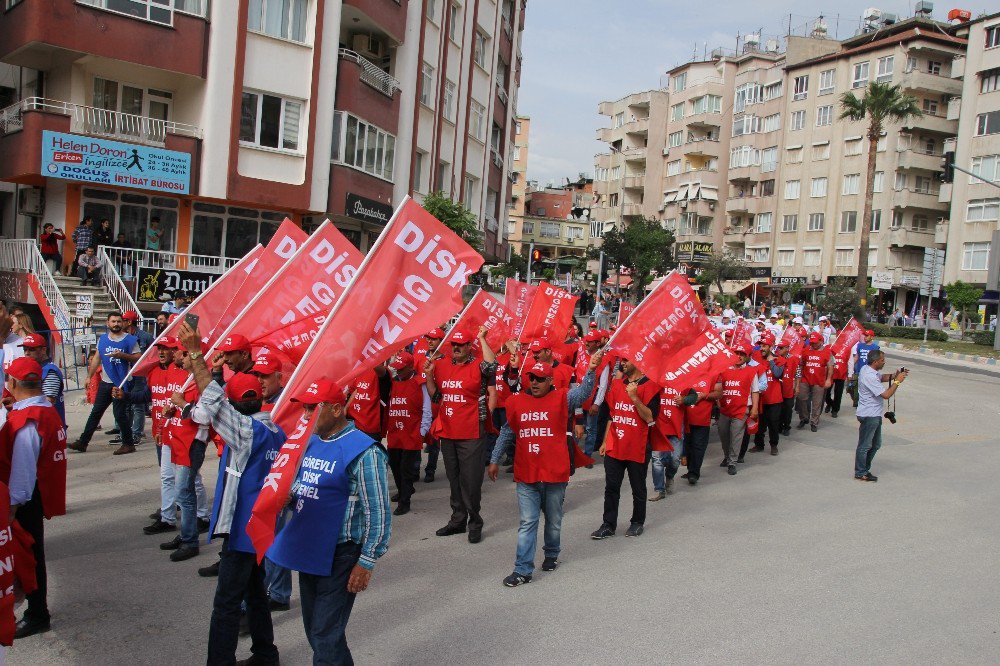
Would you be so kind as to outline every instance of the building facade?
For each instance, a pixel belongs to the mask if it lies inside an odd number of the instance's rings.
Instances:
[[[525,197],[528,187],[527,174],[530,125],[530,118],[526,116],[517,116],[515,120],[515,134],[510,175],[511,187],[511,201],[509,207],[509,217],[507,234],[508,244],[510,251],[520,253],[522,230],[525,212]]]
[[[143,247],[149,222],[157,217],[165,234],[161,250],[237,258],[258,242],[265,242],[286,216],[310,229],[329,216],[360,249],[367,250],[404,196],[439,191],[464,202],[482,223],[487,260],[502,259],[509,187],[509,167],[520,66],[519,45],[527,1],[287,0],[235,0],[231,2],[134,0],[126,5],[105,0],[7,1],[0,23],[0,170],[3,235],[31,237],[48,221],[70,233],[82,217],[106,218],[136,246]]]

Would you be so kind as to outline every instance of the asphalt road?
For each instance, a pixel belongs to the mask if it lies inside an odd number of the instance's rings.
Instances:
[[[484,542],[471,546],[462,536],[435,538],[449,513],[443,470],[434,484],[420,484],[410,514],[394,521],[390,551],[378,565],[370,589],[358,598],[347,635],[357,662],[364,664],[835,663],[996,663],[1000,597],[995,574],[1000,460],[1000,374],[905,355],[911,375],[898,394],[899,424],[884,426],[885,443],[874,464],[878,484],[855,482],[852,471],[858,425],[848,404],[837,420],[824,416],[818,433],[796,431],[782,442],[780,457],[752,453],[735,478],[716,466],[722,455],[714,433],[702,481],[650,506],[644,536],[595,541],[588,537],[601,521],[603,470],[580,470],[569,487],[560,568],[514,590],[499,583],[512,570],[517,514],[511,477],[486,486]],[[203,664],[215,581],[197,577],[196,569],[213,561],[217,546],[206,547],[198,558],[174,565],[156,545],[168,539],[140,533],[158,502],[158,478],[150,445],[131,456],[114,457],[100,435],[87,453],[70,456],[69,514],[47,524],[52,631],[20,641],[8,653],[9,664]],[[308,664],[311,654],[301,626],[296,587],[291,611],[273,615],[283,664]],[[70,439],[82,426],[87,409],[73,406]],[[239,657],[249,656],[249,639],[242,639]],[[892,368],[904,354],[890,354]]]

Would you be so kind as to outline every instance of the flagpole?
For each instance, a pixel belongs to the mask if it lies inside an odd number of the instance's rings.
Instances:
[[[442,340],[441,345],[449,342],[454,332],[459,329],[459,326],[462,322],[475,299],[483,289],[481,287],[465,306],[459,316],[454,325],[450,328],[446,337]]]
[[[639,310],[641,305],[666,284],[667,280],[676,270],[671,270],[651,292],[638,303],[625,319],[618,326],[602,349],[602,351],[610,348],[612,343],[620,332],[624,329],[625,325]]]

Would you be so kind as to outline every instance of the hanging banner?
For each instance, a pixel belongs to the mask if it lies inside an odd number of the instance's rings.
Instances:
[[[485,326],[488,332],[486,337],[487,343],[494,351],[499,350],[504,343],[513,338],[514,318],[508,312],[501,301],[484,290],[480,289],[463,311],[453,327],[449,331],[442,344],[448,343],[456,330],[466,330],[478,335],[479,326]]]
[[[518,337],[519,341],[529,342],[536,339],[547,338],[554,342],[562,342],[565,338],[565,334],[573,320],[573,316],[577,302],[579,298],[558,287],[542,281],[538,286],[527,312],[523,326]]]

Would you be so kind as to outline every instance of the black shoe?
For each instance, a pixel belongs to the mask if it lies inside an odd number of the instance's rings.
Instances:
[[[198,531],[200,533],[207,533],[210,527],[210,519],[199,518],[197,519]]]
[[[766,448],[762,445],[756,445],[749,450],[752,452],[763,452]]]
[[[594,467],[594,465],[593,464],[589,464],[584,467],[587,469],[593,469]]]
[[[117,444],[121,444],[123,440],[122,440],[121,436],[120,436],[112,438],[109,442],[109,445]]]
[[[868,476],[870,481],[875,482],[877,482],[878,478],[878,477],[870,473],[866,476]]]
[[[777,446],[772,446],[770,449],[770,455],[775,456],[779,455]]]
[[[424,483],[430,483],[434,481],[435,475],[434,471],[425,471],[425,474],[423,480]]]
[[[176,526],[162,521],[162,520],[157,519],[154,523],[143,528],[143,533],[147,535],[151,535],[169,532],[176,531]]]
[[[84,444],[77,440],[68,445],[67,444],[67,448],[74,451],[83,453],[87,451],[88,444]]]
[[[239,636],[246,636],[250,634],[248,617],[245,611],[241,613],[239,624]]]
[[[600,528],[591,534],[591,538],[595,540],[600,540],[612,537],[615,535],[615,530],[607,525],[602,525]]]
[[[167,551],[176,550],[180,548],[182,543],[180,535],[176,535],[174,539],[168,542],[160,544],[160,549]]]
[[[35,620],[21,619],[16,623],[14,637],[16,639],[24,638],[32,635],[46,632],[50,630],[50,621],[39,621]]]
[[[468,535],[468,539],[469,543],[476,544],[482,541],[482,529],[476,529],[474,530],[470,529]]]
[[[783,436],[789,436],[790,434],[790,427],[789,427],[782,429],[781,434]]]
[[[274,662],[260,658],[256,655],[249,656],[249,658],[237,661],[235,666],[272,666],[279,662]],[[249,629],[247,625],[247,629],[246,633],[241,633],[241,635],[249,635]]]
[[[868,482],[877,482],[877,477],[874,477],[870,474],[859,476],[855,476],[855,479]]]
[[[198,575],[202,577],[217,577],[219,570],[220,562],[218,559],[216,562],[208,566],[204,567],[198,569]]]
[[[733,464],[728,466],[728,474],[731,475],[736,475],[737,473],[737,469],[735,464]]]
[[[693,485],[691,486],[697,485],[699,479],[696,477],[688,477],[688,481],[689,485]]]
[[[832,408],[828,405],[825,405],[824,409],[824,413],[830,413],[831,409]]]
[[[519,574],[515,572],[503,579],[503,585],[507,587],[516,587],[525,584],[530,583],[532,576]]]
[[[723,468],[727,467],[728,465],[728,461],[725,459],[723,459],[719,466]]]
[[[798,424],[797,428],[800,429],[804,428],[808,423],[808,420],[800,420],[799,424]]]
[[[269,598],[268,606],[269,612],[281,612],[290,610],[290,603],[283,603]]]
[[[740,464],[744,464],[745,462],[744,458],[741,457],[737,459],[737,463]]]
[[[833,418],[837,418],[839,412],[835,411],[832,411],[831,413],[831,417]]]
[[[630,525],[625,534],[626,537],[636,537],[640,536],[644,532],[644,528],[642,524],[636,524],[634,523]]]
[[[400,494],[398,492],[394,494],[390,497],[390,501],[393,502],[398,502],[400,498]]]
[[[817,432],[818,428],[817,426],[813,425],[811,425],[810,428],[811,432]]]
[[[152,520],[160,520],[161,518],[161,513],[160,509],[157,509],[157,510],[150,514],[149,517]]]
[[[690,474],[688,471],[681,476],[681,478],[686,479],[690,479]]]
[[[448,536],[458,534],[465,533],[466,529],[465,525],[457,525],[449,524],[435,531],[436,536]]]
[[[196,546],[183,545],[173,552],[170,556],[171,561],[178,562],[193,558],[199,554],[199,548]]]
[[[545,557],[540,568],[544,571],[548,572],[556,570],[558,566],[557,558],[549,557]]]
[[[393,515],[398,516],[404,515],[410,512],[410,505],[399,504],[395,510],[393,511]]]
[[[106,434],[113,435],[120,435],[121,431],[117,426],[107,431],[106,430]]]

